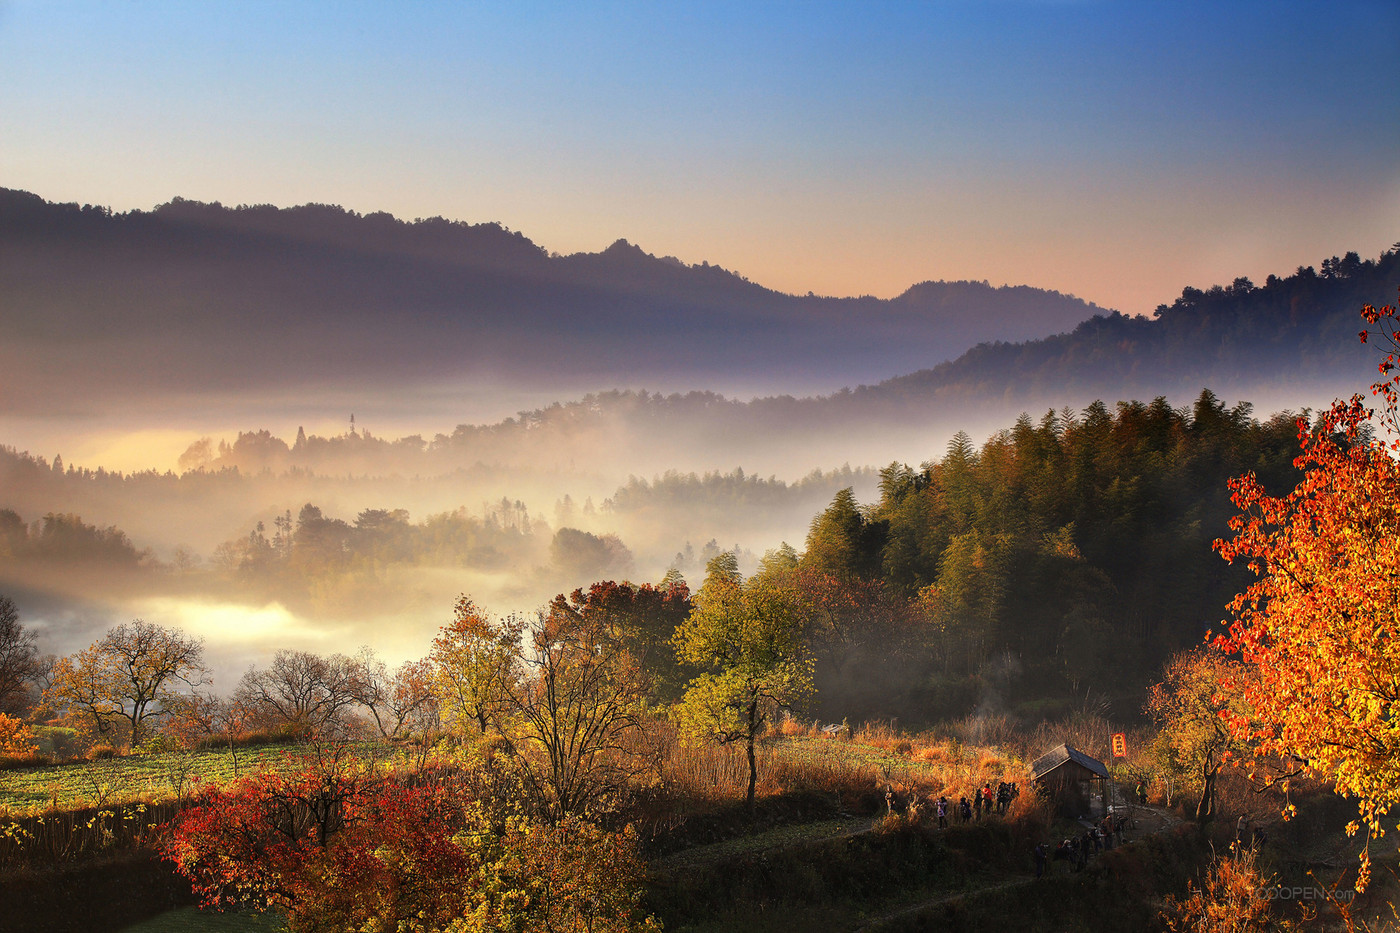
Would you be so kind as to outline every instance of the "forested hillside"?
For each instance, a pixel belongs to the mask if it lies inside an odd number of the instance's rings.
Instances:
[[[1226,603],[1249,579],[1245,569],[1228,565],[1212,552],[1212,540],[1228,534],[1228,478],[1254,470],[1270,489],[1288,489],[1299,479],[1291,463],[1297,451],[1296,419],[1285,412],[1260,423],[1245,403],[1228,408],[1207,390],[1189,409],[1173,409],[1161,399],[1022,417],[978,448],[962,433],[939,460],[916,467],[893,463],[881,472],[880,500],[862,509],[845,493],[814,521],[800,564],[843,580],[876,583],[920,607],[917,635],[893,664],[880,641],[854,627],[845,638],[863,658],[862,671],[848,670],[839,678],[852,690],[865,683],[861,714],[887,710],[908,717],[1017,712],[1037,718],[1085,699],[1115,699],[1119,716],[1136,714],[1143,691],[1170,653],[1197,642],[1225,616]],[[837,692],[818,689],[824,711],[841,712]]]
[[[1271,275],[1260,286],[1243,277],[1203,290],[1189,285],[1173,303],[1159,305],[1152,320],[1114,314],[1095,316],[1069,333],[1023,343],[984,345],[945,365],[891,380],[862,391],[881,400],[953,397],[974,401],[1006,393],[1019,398],[1040,397],[1049,392],[1072,394],[1086,391],[1112,398],[1116,393],[1176,393],[1185,385],[1210,385],[1223,394],[1241,393],[1249,398],[1305,383],[1345,381],[1352,388],[1370,382],[1375,357],[1355,340],[1360,324],[1357,312],[1364,304],[1390,301],[1400,280],[1400,248],[1393,248],[1374,260],[1363,260],[1355,252],[1322,260],[1320,270],[1306,265],[1287,277]]]
[[[1249,577],[1211,552],[1212,541],[1228,534],[1228,479],[1253,469],[1271,490],[1295,483],[1296,423],[1288,412],[1259,421],[1245,402],[1229,407],[1207,390],[1191,406],[1175,409],[1162,398],[1024,415],[979,446],[960,432],[940,457],[917,466],[893,462],[878,473],[878,493],[863,471],[817,473],[794,485],[742,474],[634,479],[599,504],[556,501],[552,522],[517,499],[414,517],[388,500],[342,517],[311,502],[289,510],[256,500],[279,492],[287,478],[233,470],[126,476],[54,468],[12,452],[0,459],[8,472],[65,501],[77,494],[140,495],[152,524],[210,495],[244,501],[254,511],[204,559],[181,548],[153,564],[145,538],[91,525],[74,515],[0,512],[0,539],[15,586],[46,579],[61,591],[64,567],[78,560],[144,573],[143,592],[199,591],[277,600],[313,613],[378,604],[407,606],[393,588],[408,586],[418,607],[424,598],[409,570],[440,568],[450,586],[465,587],[471,573],[507,573],[518,586],[563,589],[605,579],[656,580],[667,567],[697,587],[706,577],[706,563],[735,540],[686,536],[699,528],[750,528],[742,543],[758,552],[763,534],[752,522],[770,521],[845,483],[811,522],[803,548],[775,547],[754,568],[752,555],[742,555],[756,586],[785,595],[802,621],[805,650],[815,662],[816,709],[826,719],[898,717],[910,724],[977,714],[1057,715],[1075,704],[1114,702],[1120,715],[1137,715],[1143,690],[1170,654],[1201,639]],[[861,506],[853,485],[878,496]],[[332,499],[345,493],[331,483],[320,487]],[[666,644],[670,630],[649,636]]]

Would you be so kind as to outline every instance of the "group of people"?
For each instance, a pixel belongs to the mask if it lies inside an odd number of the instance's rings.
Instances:
[[[994,792],[989,782],[981,788],[972,790],[972,800],[963,795],[955,806],[944,796],[940,796],[935,803],[939,829],[949,826],[949,810],[954,807],[962,822],[967,823],[975,819],[980,820],[984,814],[990,816],[993,812],[1003,816],[1019,794],[1019,788],[1017,782],[1000,782]]]
[[[1081,871],[1090,858],[1100,852],[1112,849],[1123,842],[1123,833],[1128,824],[1124,817],[1110,813],[1097,824],[1085,830],[1082,834],[1064,839],[1051,852],[1046,843],[1039,843],[1033,850],[1036,878],[1042,877],[1048,860],[1066,861],[1071,871]]]

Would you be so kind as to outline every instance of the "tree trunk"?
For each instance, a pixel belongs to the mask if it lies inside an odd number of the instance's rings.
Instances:
[[[746,806],[752,810],[755,801],[756,779],[756,763],[755,748],[757,725],[757,700],[752,700],[749,706],[748,714],[747,757],[749,772],[749,776],[746,799]]]
[[[1202,792],[1196,811],[1196,822],[1203,824],[1207,823],[1215,817],[1215,781],[1221,765],[1217,764],[1205,768]]]

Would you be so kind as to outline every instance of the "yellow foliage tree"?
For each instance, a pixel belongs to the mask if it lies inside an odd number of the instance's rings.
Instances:
[[[1220,770],[1232,756],[1248,754],[1248,748],[1234,734],[1228,719],[1248,721],[1249,712],[1241,694],[1249,673],[1242,664],[1205,647],[1175,655],[1166,666],[1163,680],[1152,688],[1146,710],[1162,728],[1162,740],[1168,751],[1170,762],[1199,793],[1196,815],[1198,821],[1206,822],[1215,816],[1215,783]]]
[[[812,693],[812,665],[803,652],[800,614],[791,593],[759,578],[745,585],[732,554],[725,553],[711,561],[706,582],[697,595],[691,615],[677,630],[673,640],[679,658],[704,670],[691,683],[677,711],[683,732],[691,737],[708,739],[722,744],[743,743],[747,755],[749,774],[746,801],[752,807],[757,781],[756,741],[776,711],[800,703]]]
[[[509,707],[508,690],[522,675],[518,661],[523,622],[514,618],[493,624],[485,613],[466,595],[456,601],[452,622],[442,627],[434,641],[430,657],[432,693],[436,696],[445,726],[460,735],[473,729],[480,735],[500,725],[499,720]]]

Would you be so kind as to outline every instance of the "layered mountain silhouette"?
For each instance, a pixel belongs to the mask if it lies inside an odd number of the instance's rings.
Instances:
[[[463,425],[432,440],[358,442],[337,453],[272,452],[265,466],[432,473],[479,461],[502,465],[571,460],[570,446],[606,452],[637,471],[788,464],[878,463],[909,434],[934,435],[1091,401],[1171,396],[1178,405],[1208,386],[1221,397],[1275,406],[1320,405],[1369,385],[1378,353],[1357,341],[1362,304],[1393,302],[1400,279],[1400,249],[1365,261],[1353,252],[1256,284],[1244,278],[1206,289],[1190,287],[1150,318],[1131,318],[1058,293],[972,282],[927,282],[893,299],[798,297],[763,288],[719,267],[655,257],[622,240],[600,253],[556,256],[501,226],[361,215],[330,206],[232,208],[177,199],[148,213],[49,203],[32,194],[0,188],[0,414],[36,414],[123,404],[324,391],[403,391],[435,384],[532,385],[563,401],[499,424]],[[775,393],[744,402],[717,392],[655,393],[606,387],[689,384],[720,388],[757,379],[810,384],[814,373],[847,390],[811,396]]]
[[[551,255],[522,235],[495,224],[470,225],[436,218],[405,223],[381,212],[362,216],[330,205],[230,207],[176,199],[148,212],[51,203],[25,192],[0,188],[0,327],[4,328],[3,409],[40,412],[89,403],[95,386],[107,401],[331,386],[353,388],[474,380],[553,387],[570,394],[619,386],[843,385],[870,382],[951,360],[979,342],[1024,340],[1066,331],[1102,309],[1058,292],[973,282],[925,282],[892,299],[795,296],[772,291],[716,266],[655,257],[622,239],[597,254]]]

